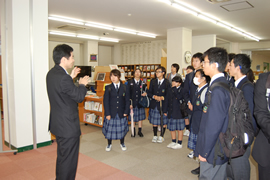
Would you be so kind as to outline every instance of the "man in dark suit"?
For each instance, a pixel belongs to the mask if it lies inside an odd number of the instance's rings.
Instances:
[[[269,98],[270,88],[266,89],[266,85],[270,83],[268,79],[270,72],[266,73],[260,74],[259,79],[256,83],[254,91],[254,114],[256,118],[258,125],[260,128],[259,134],[257,136],[255,140],[253,149],[252,154],[253,157],[258,164],[259,175],[259,179],[262,180],[268,180],[270,176],[270,158],[269,154],[270,150],[270,110],[269,112],[270,107]]]
[[[201,120],[195,152],[195,156],[198,156],[200,160],[200,174],[199,179],[224,180],[226,179],[226,169],[228,158],[224,155],[224,159],[219,156],[215,156],[215,144],[220,143],[219,136],[221,132],[225,133],[228,125],[228,113],[230,102],[230,96],[229,92],[222,87],[217,86],[210,92],[206,92],[211,94],[211,101],[209,105],[207,95],[206,97]],[[228,83],[223,73],[226,66],[228,60],[228,56],[226,50],[222,48],[214,47],[207,50],[204,54],[203,68],[206,75],[210,75],[211,79],[209,86],[209,88],[214,84],[218,82]]]
[[[250,83],[246,76],[246,75],[249,70],[251,65],[251,61],[249,57],[245,54],[238,54],[231,60],[230,65],[230,75],[234,77],[235,80],[234,85],[237,88],[242,90],[244,95],[245,100],[248,102],[249,108],[251,112],[252,115],[253,113],[253,106],[254,108],[253,100],[253,96],[254,88],[252,83]],[[236,158],[231,158],[231,163],[227,165],[227,176],[229,180],[239,180],[237,179],[249,180],[250,178],[250,165],[249,161],[250,151],[250,147],[248,147],[244,155]],[[255,132],[257,127],[255,119],[253,117],[253,124],[254,130]]]
[[[48,73],[46,79],[47,87],[47,91],[51,107],[49,127],[49,131],[56,136],[57,146],[56,178],[58,180],[74,180],[76,175],[77,166],[79,149],[79,140],[81,134],[80,127],[78,112],[78,103],[83,101],[85,97],[87,90],[85,86],[88,82],[89,77],[87,75],[79,80],[79,87],[75,86],[72,79],[76,77],[80,70],[79,68],[74,68],[70,76],[67,72],[67,70],[73,67],[74,63],[73,48],[65,44],[55,46],[53,52],[53,58],[55,65]]]

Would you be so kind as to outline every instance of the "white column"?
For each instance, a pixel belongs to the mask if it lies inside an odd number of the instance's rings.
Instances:
[[[113,64],[119,65],[122,64],[121,48],[121,45],[119,44],[115,44],[113,50]]]
[[[168,29],[167,32],[167,72],[171,72],[170,71],[171,64],[176,63],[177,63],[181,66],[180,67],[179,73],[182,74],[182,68],[184,68],[189,65],[185,62],[184,57],[184,55],[186,51],[191,51],[192,47],[192,30],[182,27],[180,28]]]
[[[46,75],[48,71],[48,0],[1,0],[1,28],[2,50],[2,72],[4,112],[5,136],[5,141],[21,151],[33,148],[34,140],[36,138],[37,147],[50,144],[50,135],[48,131],[49,113],[49,105],[46,88]],[[10,122],[10,133],[8,129],[8,122]],[[36,129],[36,137],[33,132],[33,128]],[[33,61],[33,72],[31,68],[32,59]],[[8,73],[7,79],[5,74]],[[32,28],[32,33],[29,29]],[[9,133],[11,136],[9,140]],[[35,121],[33,124],[33,118]]]
[[[212,47],[216,47],[216,35],[214,34],[210,34],[212,35],[195,36],[192,37],[192,54],[194,54],[198,52],[204,53],[207,50]]]

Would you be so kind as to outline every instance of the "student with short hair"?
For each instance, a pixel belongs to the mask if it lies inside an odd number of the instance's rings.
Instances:
[[[253,83],[251,83],[248,79],[246,75],[248,72],[251,66],[251,61],[249,57],[245,54],[237,54],[232,60],[230,64],[230,75],[233,76],[235,80],[234,85],[237,88],[243,91],[244,97],[245,99],[248,103],[251,114],[253,115],[253,110],[254,106],[253,99],[254,88]],[[250,147],[248,147],[244,155],[239,157],[233,158],[231,160],[230,164],[227,165],[227,176],[229,180],[236,180],[240,179],[243,180],[249,180],[250,178],[250,165],[249,161],[250,151]],[[251,119],[253,120],[253,124],[254,132],[256,131],[257,127],[254,117]]]
[[[195,70],[192,72],[186,75],[184,83],[184,99],[187,104],[188,104],[188,120],[187,118],[185,122],[186,126],[186,130],[184,133],[185,136],[189,136],[189,129],[190,120],[192,112],[191,110],[192,108],[192,104],[197,87],[198,86],[193,83],[193,79],[195,75],[196,70],[200,69],[202,65],[202,53],[198,52],[199,53],[194,54],[192,58],[192,64]]]
[[[230,71],[231,62],[233,58],[234,58],[236,54],[234,53],[229,53],[228,56],[228,62],[226,66],[225,71],[224,70],[225,77],[231,86],[234,86],[235,79],[234,78],[231,74]]]
[[[207,95],[206,97],[204,106],[199,130],[198,134],[196,147],[195,152],[195,156],[198,156],[200,161],[200,172],[199,179],[224,180],[227,178],[226,173],[226,168],[228,159],[225,154],[223,158],[219,156],[215,156],[215,144],[220,143],[219,136],[220,132],[225,133],[227,129],[229,116],[228,112],[230,104],[230,94],[227,90],[220,86],[216,86],[211,92],[208,91],[207,93],[211,93],[211,101],[209,105]],[[210,75],[211,79],[208,89],[216,83],[220,82],[229,84],[224,75],[224,70],[227,64],[228,59],[228,55],[225,49],[217,47],[214,47],[207,50],[204,54],[203,69],[206,75]]]
[[[139,103],[141,96],[146,96],[147,94],[147,86],[140,78],[142,74],[142,72],[140,69],[136,69],[134,72],[134,78],[129,80],[128,79],[128,84],[130,91],[130,99],[132,104],[130,104],[130,109],[133,109],[133,113],[134,113],[133,117],[134,125],[134,135],[131,134],[131,137],[135,137],[136,135],[135,127],[136,121],[138,124],[138,135],[141,137],[143,137],[142,128],[142,121],[146,119],[145,110]]]
[[[166,114],[168,119],[168,123],[167,127],[171,133],[172,141],[171,143],[167,145],[168,148],[177,149],[181,149],[182,147],[183,133],[185,126],[184,116],[183,118],[180,112],[179,114],[180,106],[180,102],[183,98],[183,89],[180,87],[182,82],[182,78],[179,76],[175,76],[172,80],[172,86],[170,89],[167,97],[168,99],[167,104],[168,102],[167,108],[168,114]],[[176,143],[176,131],[178,131],[178,140]]]
[[[149,98],[151,98],[149,110],[149,116],[148,118],[153,127],[154,136],[153,137],[152,142],[157,143],[155,142],[162,143],[164,140],[164,136],[166,128],[167,123],[168,121],[167,116],[164,115],[167,109],[165,105],[166,105],[167,97],[170,86],[170,85],[169,81],[165,78],[166,73],[166,69],[162,66],[159,66],[156,70],[156,76],[157,78],[151,80],[149,90],[147,94]],[[158,125],[161,125],[161,117],[160,113],[162,109],[163,112],[163,134],[161,130],[161,132],[159,137],[157,137],[157,133]],[[160,101],[162,101],[162,108],[161,110],[160,107]]]
[[[198,69],[195,74],[193,81],[195,85],[198,85],[198,87],[195,93],[195,97],[193,102],[192,103],[193,107],[191,119],[191,124],[190,133],[188,141],[188,148],[192,150],[188,155],[189,158],[193,158],[194,156],[194,152],[196,147],[197,141],[197,136],[198,134],[202,116],[204,103],[205,101],[205,97],[208,86],[208,84],[210,81],[210,77],[206,75],[205,74],[203,70],[204,69]],[[198,175],[200,171],[200,167],[197,168],[191,171],[192,174]]]
[[[180,66],[176,63],[175,63],[171,65],[171,73],[168,73],[167,76],[166,76],[170,83],[171,84],[172,83],[172,79],[177,76],[180,76],[181,78],[181,76],[178,72],[180,68]]]
[[[190,66],[187,66],[186,70],[187,74],[188,74],[194,71],[195,70],[193,66],[189,65]]]
[[[120,81],[121,74],[119,70],[115,69],[110,71],[110,78],[112,82],[110,85],[105,86],[105,90],[103,102],[105,112],[104,113],[105,117],[103,125],[102,132],[107,140],[108,141],[108,145],[107,145],[105,150],[107,151],[111,151],[112,145],[112,140],[120,140],[120,146],[123,151],[127,150],[127,146],[126,148],[124,141],[125,136],[129,130],[127,118],[128,113],[129,115],[130,99],[130,93],[129,86],[127,86]]]

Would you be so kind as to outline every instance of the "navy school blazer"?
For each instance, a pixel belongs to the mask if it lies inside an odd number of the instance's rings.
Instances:
[[[158,88],[158,79],[156,78],[151,80],[149,89],[147,93],[148,97],[151,99],[150,103],[150,107],[148,108],[155,109],[157,106],[157,108],[160,112],[160,102],[159,102],[152,98],[154,95],[159,96],[163,96],[164,98],[164,100],[162,102],[162,107],[163,113],[166,113],[167,111],[167,106],[166,108],[167,102],[167,95],[169,91],[170,87],[170,83],[169,82],[165,77],[163,82],[160,86],[160,88]]]
[[[124,84],[120,83],[119,91],[117,92],[115,87],[113,83],[110,83],[112,84],[105,86],[105,90],[103,102],[104,107],[105,111],[105,116],[111,115],[111,118],[115,118],[115,117],[117,113],[119,117],[122,118],[124,117],[124,114],[129,114],[129,110],[130,102],[129,104],[130,98],[130,93],[129,86],[127,86]],[[126,86],[126,92],[124,92],[124,87],[122,86]],[[111,90],[109,92],[109,86],[110,86]]]
[[[168,105],[167,106],[168,118],[179,119],[183,119],[182,114],[180,112],[180,100],[184,99],[183,98],[184,93],[182,92],[184,91],[183,88],[179,87],[179,89],[175,88],[177,87],[173,87],[169,89],[169,92],[167,97],[168,101],[167,100]]]
[[[215,87],[212,91],[211,97],[211,101],[206,111],[204,111],[205,107],[204,107],[201,120],[197,141],[195,152],[195,157],[200,155],[207,160],[208,163],[213,164],[214,158],[215,145],[221,132],[225,133],[227,129],[228,123],[228,112],[230,104],[230,95],[228,91],[221,87]],[[224,159],[220,159],[219,155],[216,161],[216,165],[221,165],[227,162],[229,160],[224,153]],[[221,82],[228,83],[225,77],[219,77],[213,81],[211,85],[217,82]],[[207,94],[206,96],[205,103],[209,102],[208,101]],[[221,149],[222,151],[222,146]]]
[[[138,84],[137,86],[134,79],[132,79],[128,81],[128,85],[130,90],[130,98],[132,101],[133,108],[138,107],[138,108],[142,108],[142,107],[139,103],[139,101],[141,97],[141,88],[140,88],[142,85],[142,91],[143,89],[142,93],[147,92],[147,85],[140,80],[139,82],[139,86]]]
[[[242,89],[244,96],[245,99],[248,103],[250,111],[252,115],[252,121],[254,130],[256,133],[257,125],[255,119],[253,115],[254,103],[253,99],[254,93],[254,87],[252,83],[251,82],[247,84],[245,84],[242,88]],[[240,89],[243,84],[248,81],[249,81],[246,76],[245,78],[242,79],[238,85],[237,88]]]
[[[195,75],[195,71],[192,72],[186,75],[184,83],[184,99],[187,104],[189,100],[192,103],[194,99],[195,93],[198,86],[193,83],[193,79]],[[192,114],[192,113],[188,108],[188,114]]]

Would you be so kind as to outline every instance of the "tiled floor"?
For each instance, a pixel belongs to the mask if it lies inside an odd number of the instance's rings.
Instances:
[[[130,132],[126,135],[125,143],[128,149],[124,153],[120,148],[119,141],[113,141],[113,144],[111,152],[106,152],[105,149],[107,142],[102,133],[101,128],[88,125],[81,124],[83,135],[81,136],[80,149],[78,168],[76,180],[96,179],[117,180],[125,179],[126,180],[144,179],[149,180],[153,179],[188,180],[198,180],[197,176],[191,174],[189,171],[199,166],[197,161],[187,158],[189,151],[187,148],[187,142],[188,138],[184,136],[183,143],[183,148],[178,150],[170,149],[166,147],[169,142],[170,144],[170,134],[168,130],[166,130],[165,137],[165,141],[161,144],[151,142],[153,134],[151,125],[146,121],[144,121],[143,132],[145,137],[141,138],[140,137],[130,138]],[[51,180],[55,178],[56,143],[54,143],[50,146],[49,146],[13,155],[13,153],[0,154],[0,179],[9,180],[9,179],[30,180],[34,179],[43,180]],[[251,157],[251,180],[256,180],[257,178],[256,163]]]

